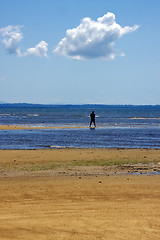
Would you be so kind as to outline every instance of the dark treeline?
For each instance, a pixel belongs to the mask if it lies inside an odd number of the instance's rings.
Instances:
[[[79,105],[69,104],[62,105],[64,104],[40,104],[22,103],[0,103],[0,108],[62,108],[60,107],[65,108],[98,108],[148,108],[152,107],[155,108],[160,107],[160,105],[126,105],[114,105],[96,104],[83,104]]]

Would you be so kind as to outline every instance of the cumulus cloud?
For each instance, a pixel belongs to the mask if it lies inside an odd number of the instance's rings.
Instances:
[[[64,55],[64,56],[79,60],[84,59],[102,58],[107,59],[114,59],[116,55],[116,51],[114,47],[115,41],[122,37],[122,36],[126,34],[134,31],[139,28],[138,24],[132,27],[127,26],[123,27],[116,23],[114,13],[109,12],[102,17],[100,17],[95,21],[88,17],[83,19],[78,27],[72,29],[66,30],[66,36],[60,41],[56,47],[53,52],[57,54]],[[124,56],[124,52],[119,55]]]
[[[27,56],[32,56],[43,57],[47,57],[48,45],[45,41],[42,41],[38,43],[34,48],[31,48],[27,49],[27,51],[22,55]]]
[[[3,40],[2,40],[9,54],[15,54],[20,57],[27,56],[28,56],[47,57],[48,45],[45,41],[42,41],[38,43],[35,47],[27,49],[23,54],[22,51],[21,53],[19,44],[22,39],[23,39],[23,35],[21,31],[21,28],[24,26],[15,26],[9,25],[9,26],[2,28],[0,28],[0,33],[3,38]]]
[[[3,38],[3,40],[2,40],[5,46],[5,47],[10,54],[17,54],[19,57],[20,53],[19,42],[22,40],[23,36],[22,31],[21,33],[21,28],[24,26],[14,26],[10,25],[4,28],[0,28],[0,32]]]

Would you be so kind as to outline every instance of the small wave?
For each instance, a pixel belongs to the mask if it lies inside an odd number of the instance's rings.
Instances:
[[[10,116],[12,114],[0,114],[0,116]]]
[[[40,115],[38,114],[27,114],[28,116],[32,116],[36,117]]]
[[[43,147],[50,148],[55,148],[59,149],[66,148],[72,148],[67,146],[51,145],[47,145]]]
[[[145,117],[147,118],[143,117],[131,117],[133,118],[129,118],[127,119],[140,120],[146,120],[144,119],[148,120],[152,120],[153,118],[153,120],[158,119],[160,119],[160,117],[151,118],[147,117],[149,118]]]

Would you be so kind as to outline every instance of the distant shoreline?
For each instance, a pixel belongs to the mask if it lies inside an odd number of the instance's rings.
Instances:
[[[160,105],[158,104],[152,105],[146,104],[148,105],[142,104],[135,105],[133,104],[99,104],[43,104],[25,103],[0,103],[0,108],[19,108],[35,108],[33,107],[42,108],[57,108],[61,107],[72,108],[72,107],[79,108],[83,107],[85,108],[92,107],[99,108],[103,107],[110,108],[125,108],[132,107],[130,108],[139,107],[146,107],[144,108],[151,107],[160,107]]]

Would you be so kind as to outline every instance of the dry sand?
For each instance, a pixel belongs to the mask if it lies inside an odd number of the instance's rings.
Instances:
[[[83,239],[116,239],[151,239],[158,240],[160,235],[160,175],[142,174],[160,172],[160,150],[132,149],[52,149],[50,150],[0,150],[0,207],[1,211],[0,218],[0,240],[9,239],[48,239],[60,240]],[[131,175],[137,173],[140,175]]]

